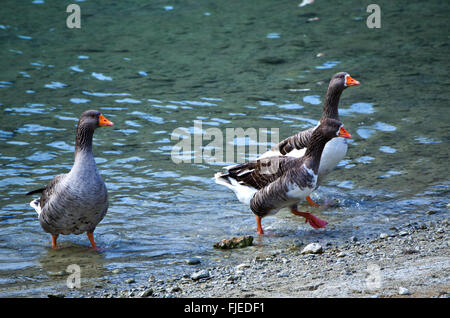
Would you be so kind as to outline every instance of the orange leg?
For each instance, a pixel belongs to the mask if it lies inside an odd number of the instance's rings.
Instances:
[[[311,196],[307,196],[306,198],[307,202],[311,205],[309,206],[318,207],[319,207],[319,204],[315,203],[310,197]]]
[[[52,248],[54,249],[58,249],[57,245],[57,241],[58,235],[52,235]]]
[[[325,227],[328,223],[326,220],[323,220],[315,216],[308,212],[304,212],[298,211],[294,209],[290,209],[293,214],[301,216],[305,218],[305,223],[308,222],[312,227],[316,229]]]
[[[257,226],[257,233],[260,235],[264,235],[264,232],[261,225],[261,219],[262,219],[260,216],[256,216]]]
[[[91,244],[93,249],[97,249],[97,247],[95,243],[93,233],[87,232],[87,235]]]

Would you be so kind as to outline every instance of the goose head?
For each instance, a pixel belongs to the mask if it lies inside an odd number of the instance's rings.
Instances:
[[[83,112],[79,120],[77,128],[76,140],[75,145],[75,153],[82,151],[87,152],[92,152],[92,141],[94,132],[96,128],[108,126],[113,126],[113,123],[103,116],[100,111],[94,110],[88,110]]]
[[[83,112],[80,118],[78,125],[78,127],[82,127],[85,129],[95,130],[96,128],[108,126],[114,126],[113,122],[109,121],[100,111],[94,110],[88,110],[84,112]]]
[[[339,72],[332,76],[329,86],[330,87],[335,87],[340,89],[343,90],[351,86],[356,86],[360,84],[360,82],[351,77],[349,73],[345,72]]]
[[[319,129],[322,136],[326,139],[330,139],[337,137],[341,137],[345,138],[350,139],[352,138],[351,134],[345,129],[343,123],[338,120],[337,120],[330,118],[326,119],[322,122],[321,123],[318,128]]]

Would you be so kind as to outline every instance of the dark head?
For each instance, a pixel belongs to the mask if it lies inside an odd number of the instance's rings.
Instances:
[[[79,120],[77,129],[76,142],[76,153],[80,150],[92,150],[92,140],[95,129],[101,127],[109,126],[113,126],[113,123],[104,117],[99,111],[95,110],[88,110],[83,112]]]
[[[316,173],[319,167],[321,156],[324,148],[327,142],[336,137],[341,137],[349,139],[353,137],[348,132],[343,126],[342,122],[335,119],[327,118],[320,122],[319,126],[315,129],[312,135],[304,157],[307,158],[312,159],[312,166],[310,166]]]
[[[330,118],[327,118],[322,120],[317,128],[316,128],[311,136],[310,143],[308,147],[308,151],[312,151],[312,152],[316,151],[320,149],[320,153],[323,149],[323,148],[327,142],[336,137],[341,137],[351,139],[352,137],[348,131],[344,128],[342,123],[338,120]]]
[[[93,129],[93,130],[99,127],[109,126],[113,126],[113,123],[104,117],[99,111],[95,110],[88,110],[84,112],[83,112],[80,118],[78,125],[79,127],[82,126]]]
[[[330,79],[329,87],[334,87],[339,88],[343,90],[348,87],[352,86],[356,86],[360,84],[360,82],[354,79],[346,72],[339,72],[332,76],[331,81]]]
[[[344,125],[338,120],[327,118],[327,119],[323,120],[317,128],[316,131],[320,131],[320,135],[322,135],[324,139],[330,140],[333,138],[337,137],[341,137],[345,138],[350,139],[352,138],[351,134],[343,127]]]
[[[360,84],[358,80],[353,79],[347,72],[340,72],[333,75],[330,81],[324,103],[323,115],[321,120],[327,118],[331,118],[339,120],[338,107],[340,97],[344,89],[350,86],[355,86]]]

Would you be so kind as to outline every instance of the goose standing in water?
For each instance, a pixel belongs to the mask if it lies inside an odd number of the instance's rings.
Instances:
[[[92,150],[93,135],[96,128],[107,126],[113,126],[112,122],[105,118],[98,110],[87,110],[81,116],[77,126],[74,164],[70,172],[54,177],[46,187],[26,193],[27,195],[42,193],[40,198],[31,201],[30,206],[34,208],[38,214],[40,223],[45,232],[50,233],[52,237],[52,248],[57,249],[57,239],[59,235],[78,234],[86,232],[93,248],[97,249],[93,235],[95,228],[104,217],[108,208],[108,197],[106,187],[97,169]]]
[[[315,228],[320,228],[325,226],[327,222],[316,217],[310,213],[297,211],[297,203],[307,197],[316,188],[318,179],[320,162],[325,145],[335,137],[351,138],[350,134],[345,130],[341,122],[330,117],[322,120],[312,132],[306,152],[302,157],[282,156],[273,156],[246,163],[227,167],[227,172],[214,174],[216,183],[223,185],[234,191],[239,201],[249,206],[256,216],[258,234],[264,234],[261,224],[262,217],[277,213],[281,208],[290,207],[292,214],[303,216],[309,224]]]
[[[320,123],[329,118],[339,120],[338,106],[341,94],[347,87],[360,85],[360,82],[354,79],[347,72],[341,72],[332,76],[327,92],[324,103],[323,113],[318,125],[309,129],[305,130],[285,139],[273,148],[262,155],[258,159],[276,156],[289,156],[299,158],[305,155],[310,140],[314,130],[316,130]],[[337,165],[346,155],[348,147],[346,138],[334,138],[327,143],[323,151],[318,174],[317,186],[321,183],[322,179],[333,170]],[[318,206],[308,195],[306,199],[311,206]]]

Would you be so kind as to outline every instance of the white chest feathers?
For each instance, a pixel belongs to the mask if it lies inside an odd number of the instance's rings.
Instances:
[[[336,137],[326,143],[322,154],[320,163],[319,168],[319,175],[324,175],[330,173],[345,156],[347,152],[348,147],[347,140],[341,137]]]

